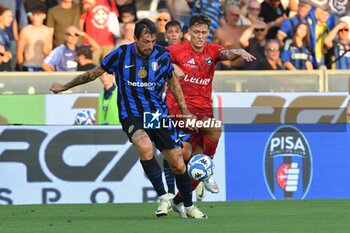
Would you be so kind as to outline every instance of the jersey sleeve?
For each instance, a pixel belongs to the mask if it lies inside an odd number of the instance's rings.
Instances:
[[[291,29],[291,25],[290,20],[292,20],[288,18],[283,20],[281,25],[279,29],[279,31],[288,36],[290,35]]]
[[[58,47],[51,51],[51,53],[45,58],[43,62],[51,66],[55,66],[58,65],[59,62],[61,57],[63,56],[63,50],[61,46]]]
[[[105,70],[107,73],[111,74],[115,72],[116,72],[117,69],[119,64],[121,49],[122,46],[117,49],[114,50],[107,55],[101,62],[101,68]]]
[[[167,49],[168,50],[170,55],[170,59],[173,63],[177,63],[176,58],[176,56],[174,56],[174,51],[176,46],[168,46]]]
[[[173,65],[169,56],[169,53],[166,57],[167,63],[166,68],[167,66],[166,71],[166,78],[167,80],[171,79],[171,78],[173,75],[174,70]],[[168,53],[167,51],[166,53]]]
[[[213,56],[214,61],[216,62],[214,63],[218,62],[220,58],[220,54],[223,49],[224,51],[224,47],[218,44],[210,44],[210,50]]]

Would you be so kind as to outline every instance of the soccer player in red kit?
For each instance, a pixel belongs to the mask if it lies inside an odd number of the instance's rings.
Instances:
[[[199,14],[193,14],[190,20],[189,29],[190,41],[166,47],[170,52],[170,57],[172,62],[181,68],[184,73],[184,77],[181,77],[179,81],[183,91],[187,105],[191,113],[195,114],[198,120],[204,121],[213,118],[212,96],[212,83],[214,75],[216,63],[221,60],[234,60],[241,56],[247,61],[252,61],[256,58],[242,49],[234,49],[226,50],[220,45],[206,42],[210,29],[211,21],[207,16]],[[213,127],[205,128],[198,128],[198,132],[192,131],[190,137],[192,149],[192,154],[196,154],[203,153],[213,158],[221,135],[221,127]],[[182,115],[172,94],[169,92],[167,96],[167,102],[171,115]],[[207,181],[203,182],[207,190],[215,193],[220,192],[217,185],[212,177]],[[173,201],[173,209],[181,215],[184,210],[181,208],[181,194],[177,194]],[[193,190],[199,182],[193,181]],[[186,162],[191,158],[184,158]]]

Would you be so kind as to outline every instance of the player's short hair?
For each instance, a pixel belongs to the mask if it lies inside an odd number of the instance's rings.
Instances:
[[[165,26],[165,30],[167,31],[170,27],[177,27],[175,26],[179,27],[179,28],[181,32],[181,25],[179,21],[175,20],[173,20],[169,21]]]
[[[47,10],[45,5],[41,4],[38,4],[34,6],[30,11],[31,15],[38,14],[46,14],[46,10]]]
[[[189,26],[190,27],[195,26],[193,25],[203,24],[207,25],[210,29],[211,23],[211,21],[209,17],[203,14],[193,14],[190,19]]]
[[[153,35],[157,33],[157,29],[155,24],[149,19],[147,18],[146,18],[139,20],[135,25],[134,36],[138,39],[143,35],[148,34]]]
[[[82,45],[84,46],[79,46],[76,50],[76,56],[84,55],[87,59],[92,59],[92,51],[90,46]]]

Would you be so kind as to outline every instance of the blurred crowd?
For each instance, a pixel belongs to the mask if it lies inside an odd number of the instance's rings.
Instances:
[[[167,23],[177,21],[181,24],[182,40],[188,39],[187,28],[190,17],[193,13],[202,13],[210,17],[212,21],[211,29],[208,42],[220,44],[226,48],[242,48],[246,50],[257,58],[255,62],[247,63],[242,59],[222,62],[217,66],[217,70],[311,70],[325,66],[329,69],[350,69],[350,36],[349,32],[350,16],[338,17],[327,10],[310,5],[308,0],[154,0],[150,1],[136,0],[0,0],[0,71],[81,71],[90,69],[99,63],[104,56],[120,45],[133,42],[133,33],[136,21],[142,17],[148,17],[154,21],[158,28],[157,43],[163,46],[171,44],[171,35],[167,34]]]

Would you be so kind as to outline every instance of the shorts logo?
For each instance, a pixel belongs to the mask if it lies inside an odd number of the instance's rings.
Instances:
[[[310,149],[307,141],[303,134],[296,128],[291,126],[282,126],[275,131],[270,137],[266,146],[263,165],[264,165],[264,173],[265,183],[272,198],[277,200],[292,199],[304,199],[309,190],[312,178],[312,158]]]
[[[154,113],[150,112],[144,112],[143,119],[143,125],[144,129],[159,129],[161,124],[160,123],[160,118],[161,114],[158,110]]]
[[[130,125],[128,129],[128,130],[129,135],[133,130],[134,129],[134,125]]]

